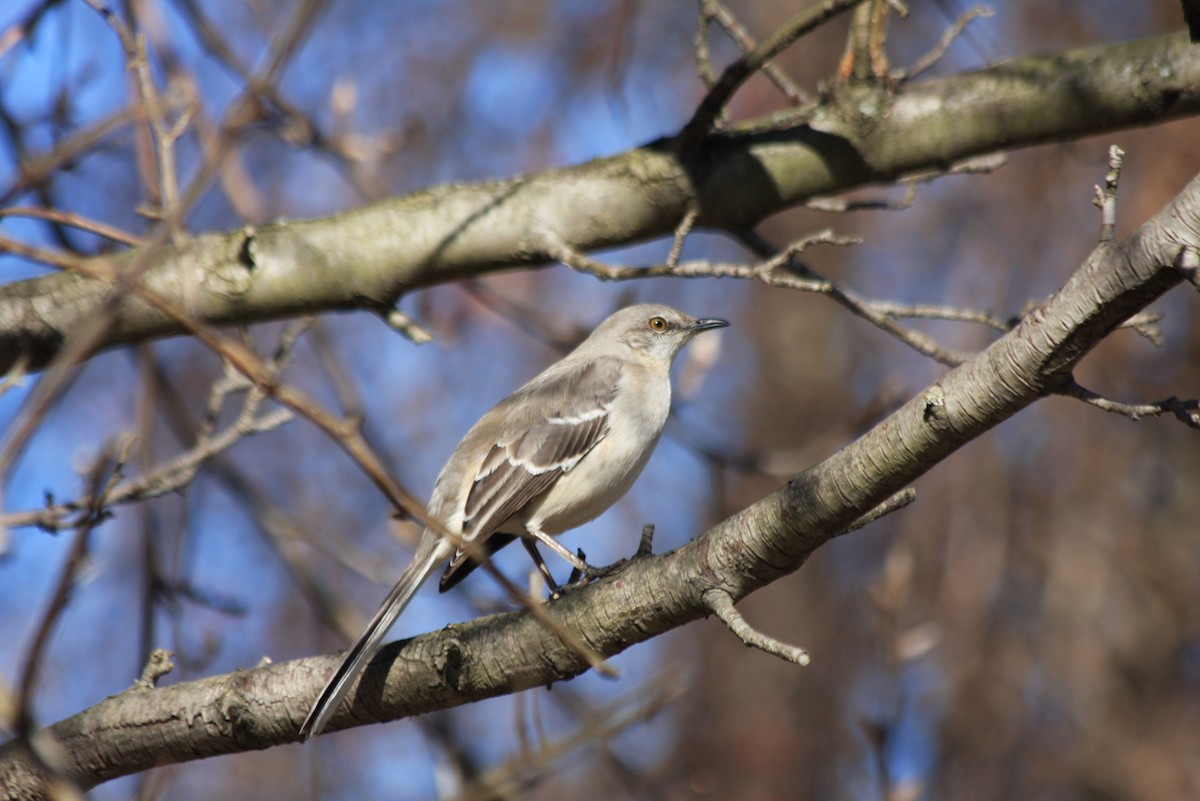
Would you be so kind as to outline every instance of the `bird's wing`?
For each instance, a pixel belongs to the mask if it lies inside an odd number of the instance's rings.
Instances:
[[[544,492],[564,473],[570,470],[608,434],[610,410],[622,367],[617,359],[600,359],[574,363],[543,375],[497,406],[493,413],[500,415],[497,427],[502,433],[493,444],[479,467],[466,497],[463,524],[463,537],[477,544],[488,555],[513,539],[498,533],[498,528]],[[441,580],[441,589],[446,589],[462,579],[476,566],[465,551],[458,549]]]

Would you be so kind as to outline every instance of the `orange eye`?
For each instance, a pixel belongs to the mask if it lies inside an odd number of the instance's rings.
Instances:
[[[668,322],[662,317],[657,316],[650,319],[648,322],[650,329],[657,332],[663,332],[667,330],[669,326]]]

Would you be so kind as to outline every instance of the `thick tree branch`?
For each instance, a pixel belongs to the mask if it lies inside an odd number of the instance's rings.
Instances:
[[[792,110],[705,139],[694,160],[681,161],[675,139],[661,141],[609,158],[503,181],[437,187],[335,216],[198,236],[181,247],[162,245],[150,252],[154,266],[146,280],[154,290],[210,322],[244,324],[329,310],[368,309],[384,314],[410,290],[494,271],[545,264],[550,259],[537,244],[548,230],[571,249],[582,252],[669,235],[692,208],[698,209],[697,226],[734,231],[813,197],[945,168],[985,153],[1163,121],[1200,112],[1200,51],[1181,34],[1019,60],[971,73],[919,82],[893,95],[871,87],[853,87],[854,98],[837,95],[805,117]],[[66,273],[0,286],[0,375],[25,353],[32,371],[43,367],[109,292],[106,283]],[[121,304],[103,345],[112,346],[183,333],[179,324],[132,297]],[[146,256],[142,248],[109,258],[118,270]]]
[[[895,494],[955,450],[1067,382],[1076,363],[1109,332],[1185,278],[1184,254],[1200,251],[1200,180],[1198,176],[1161,212],[1120,243],[1101,243],[1060,291],[976,357],[951,370],[855,442],[681,548],[661,556],[637,558],[597,582],[547,605],[544,610],[600,654],[609,656],[709,613],[704,593],[717,588],[734,601],[799,568],[815,549],[852,526],[861,515]],[[156,690],[136,689],[117,695],[44,731],[56,741],[63,771],[83,788],[158,765],[294,742],[299,721],[338,657],[327,655],[247,670]],[[571,678],[587,670],[587,662],[526,610],[479,619],[385,647],[367,670],[353,696],[354,704],[334,717],[332,730],[459,705]],[[20,740],[0,746],[0,784],[12,798],[44,798],[52,781]]]

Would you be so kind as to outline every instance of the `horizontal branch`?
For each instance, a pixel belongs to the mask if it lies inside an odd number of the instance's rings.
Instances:
[[[950,371],[856,441],[761,500],[671,553],[636,558],[603,578],[542,607],[547,614],[605,658],[710,613],[704,594],[720,589],[731,603],[799,568],[816,549],[899,492],[949,454],[1047,394],[1066,385],[1077,362],[1110,331],[1185,278],[1185,266],[1200,249],[1200,180],[1198,176],[1161,212],[1120,243],[1102,243],[1060,291],[976,357]],[[300,721],[339,656],[325,655],[259,667],[154,690],[139,688],[114,696],[44,731],[55,741],[60,769],[83,788],[159,765],[295,742]],[[365,672],[348,705],[333,717],[332,730],[447,708],[572,678],[588,669],[587,662],[526,610],[478,619],[384,647]],[[42,798],[52,780],[22,740],[0,745],[0,785],[15,798]]]
[[[543,265],[550,261],[539,244],[547,231],[575,251],[585,252],[669,235],[694,207],[699,227],[735,231],[812,198],[946,168],[986,153],[1164,121],[1200,112],[1200,50],[1176,35],[1017,60],[978,71],[916,83],[895,94],[857,86],[854,103],[840,103],[837,94],[804,118],[792,110],[707,137],[692,160],[680,160],[676,139],[667,139],[608,158],[502,181],[440,186],[330,217],[199,235],[182,245],[126,251],[91,272],[107,274],[148,257],[153,265],[146,279],[151,289],[213,324],[244,324],[332,310],[365,309],[384,314],[408,291],[499,270]],[[66,273],[0,286],[0,375],[26,353],[31,371],[43,368],[108,293],[106,283]],[[103,345],[112,346],[184,333],[179,324],[132,297],[121,304]]]

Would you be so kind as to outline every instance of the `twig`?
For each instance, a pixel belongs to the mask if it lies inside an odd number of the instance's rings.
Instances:
[[[33,207],[11,207],[0,209],[0,217],[17,216],[48,220],[73,227],[125,245],[136,246],[142,243],[141,238],[100,222],[86,218],[71,212]]]
[[[90,497],[95,500],[79,524],[57,583],[35,632],[24,662],[16,703],[15,728],[20,736],[28,738],[33,729],[30,709],[34,691],[39,677],[43,657],[52,632],[70,598],[76,575],[81,568],[87,555],[91,532],[105,518],[105,501],[103,492],[123,457],[107,453],[97,459],[89,472]]]
[[[1163,400],[1151,403],[1131,404],[1111,400],[1081,386],[1072,380],[1056,390],[1056,394],[1072,397],[1108,412],[1122,415],[1135,422],[1144,417],[1155,417],[1165,414],[1172,414],[1188,427],[1200,430],[1200,399],[1182,400],[1174,396]]]
[[[948,366],[956,366],[966,360],[966,355],[943,348],[925,335],[902,326],[875,308],[873,302],[860,297],[850,290],[841,288],[826,279],[817,276],[805,266],[793,262],[792,267],[804,277],[813,289],[826,295],[857,316],[861,317],[920,353]],[[753,231],[741,231],[738,236],[747,248],[761,257],[770,257],[777,249]]]
[[[96,121],[86,128],[72,133],[59,140],[53,151],[37,154],[20,154],[18,161],[19,177],[0,196],[0,206],[5,206],[28,188],[44,186],[50,176],[101,143],[111,135],[128,125],[144,118],[144,109],[136,107],[127,107],[115,111]]]
[[[99,267],[80,259],[0,238],[0,252],[6,251],[112,282],[114,286],[103,302],[72,331],[67,343],[56,355],[22,408],[20,418],[10,429],[0,448],[0,484],[48,409],[74,380],[73,366],[87,358],[102,342],[113,321],[116,308],[132,292],[145,298],[154,294],[139,285],[143,275],[154,263],[153,257],[156,247],[164,243],[173,232],[172,226],[160,226],[144,245],[138,257],[118,274],[114,274],[107,261],[98,261]],[[174,208],[178,218],[192,208],[221,166],[232,145],[237,126],[231,122],[226,135],[221,138],[216,152],[204,161]],[[281,42],[275,40],[276,52],[289,52],[295,45],[285,40],[301,36],[305,26],[294,14]],[[113,13],[91,0],[93,7],[107,19]],[[278,59],[272,59],[268,65],[270,70],[277,70],[281,65]],[[309,4],[301,3],[296,14],[310,9]],[[230,115],[236,114],[242,103],[235,101]],[[188,319],[187,315],[176,309],[177,313]]]
[[[911,207],[915,199],[916,189],[916,182],[909,179],[904,196],[899,201],[883,200],[873,200],[859,201],[837,198],[814,197],[805,202],[805,207],[819,211],[833,213],[844,213],[856,211],[870,211],[875,210],[894,211],[905,210]]]
[[[753,52],[759,44],[749,35],[745,28],[719,0],[701,0],[701,17],[717,22],[744,54]],[[799,105],[811,102],[811,98],[797,85],[774,63],[767,63],[763,68],[764,75],[780,90],[792,105]],[[711,67],[708,67],[710,80],[706,85],[712,87]],[[706,31],[706,24],[702,22],[701,32]]]
[[[653,539],[655,531],[655,524],[646,524],[643,527],[639,543],[635,556],[640,557],[649,556],[653,554]]]
[[[800,648],[783,643],[753,629],[745,620],[736,609],[731,595],[722,588],[709,588],[703,594],[703,602],[745,645],[759,649],[767,653],[801,666],[807,666],[810,660],[807,652]]]
[[[1118,328],[1128,328],[1149,341],[1156,347],[1161,347],[1163,343],[1162,330],[1157,324],[1163,317],[1162,313],[1147,311],[1138,314],[1122,323]]]
[[[748,249],[763,257],[765,261],[754,265],[696,261],[681,262],[673,267],[667,264],[645,267],[613,266],[590,258],[566,245],[551,232],[543,232],[540,244],[547,257],[557,261],[572,269],[606,281],[636,280],[667,276],[685,278],[735,278],[756,280],[766,285],[825,294],[853,313],[865,319],[924,355],[948,366],[956,366],[965,360],[965,355],[944,348],[925,335],[901,326],[875,306],[875,302],[861,298],[849,290],[842,289],[793,260],[798,253],[815,244],[850,245],[860,243],[857,239],[838,236],[826,230],[808,236],[780,252],[752,231],[739,232],[739,236]]]
[[[846,534],[862,528],[870,523],[909,505],[916,500],[917,494],[915,488],[906,488],[890,497],[882,503],[858,518],[853,522],[841,533]]]
[[[961,14],[944,33],[936,46],[918,59],[906,70],[898,70],[892,76],[900,82],[909,81],[914,79],[929,69],[943,57],[953,42],[961,35],[972,21],[981,18],[989,18],[995,15],[994,9],[986,6],[978,5]]]
[[[691,231],[699,215],[699,205],[691,204],[675,231],[671,247],[668,254],[666,265],[674,269],[678,264],[686,238]]]
[[[1120,147],[1111,145],[1108,152],[1108,163],[1109,169],[1105,178],[1105,184],[1103,188],[1098,185],[1094,187],[1094,193],[1093,204],[1100,208],[1102,221],[1099,241],[1103,243],[1112,243],[1115,239],[1117,191],[1124,153]]]
[[[182,217],[179,206],[179,188],[174,148],[176,141],[182,136],[189,115],[186,111],[174,124],[168,123],[166,111],[151,72],[144,36],[135,36],[112,10],[95,0],[83,0],[103,18],[117,36],[125,52],[128,67],[135,75],[138,95],[150,127],[157,168],[157,192],[160,197],[159,207],[150,214],[168,224],[173,239],[182,236]]]
[[[471,785],[452,797],[453,801],[486,801],[520,797],[534,775],[544,774],[547,765],[566,756],[580,748],[604,743],[631,727],[645,722],[681,696],[685,690],[682,683],[663,680],[649,688],[641,687],[627,697],[618,699],[568,736],[555,741],[544,742],[535,750],[520,749],[515,756],[474,779]]]
[[[1002,333],[1007,333],[1014,326],[1016,321],[1012,319],[1001,319],[987,312],[963,308],[922,304],[915,305],[901,304],[888,301],[872,301],[872,305],[875,310],[889,317],[897,319],[935,319],[956,322],[972,323],[982,325]]]
[[[681,150],[686,154],[694,150],[702,139],[711,129],[718,116],[736,91],[746,80],[799,38],[827,22],[839,14],[857,5],[861,0],[825,0],[816,7],[795,15],[751,52],[727,66],[679,135]]]
[[[386,324],[406,338],[415,345],[421,345],[432,341],[433,337],[429,330],[419,324],[406,314],[397,308],[391,308],[383,317]]]
[[[257,399],[252,403],[248,401],[241,417],[216,437],[207,438],[194,448],[140,476],[123,482],[112,489],[106,500],[106,505],[110,507],[151,499],[180,489],[189,483],[203,463],[222,453],[247,436],[270,431],[290,421],[294,415],[289,409],[278,409],[257,419],[252,415],[257,405]],[[87,496],[80,499],[56,504],[35,510],[0,514],[0,525],[11,528],[34,526],[50,531],[78,526],[81,521],[66,519],[71,515],[88,509],[94,500]]]
[[[157,648],[152,651],[149,657],[141,675],[134,685],[134,689],[150,690],[155,687],[159,678],[170,673],[174,668],[173,659],[173,653],[161,648]]]
[[[713,19],[712,15],[706,13],[705,4],[702,0],[698,21],[697,30],[693,42],[696,54],[697,73],[705,87],[710,91],[715,84],[716,80],[711,63],[711,57],[708,42],[708,31]]]

